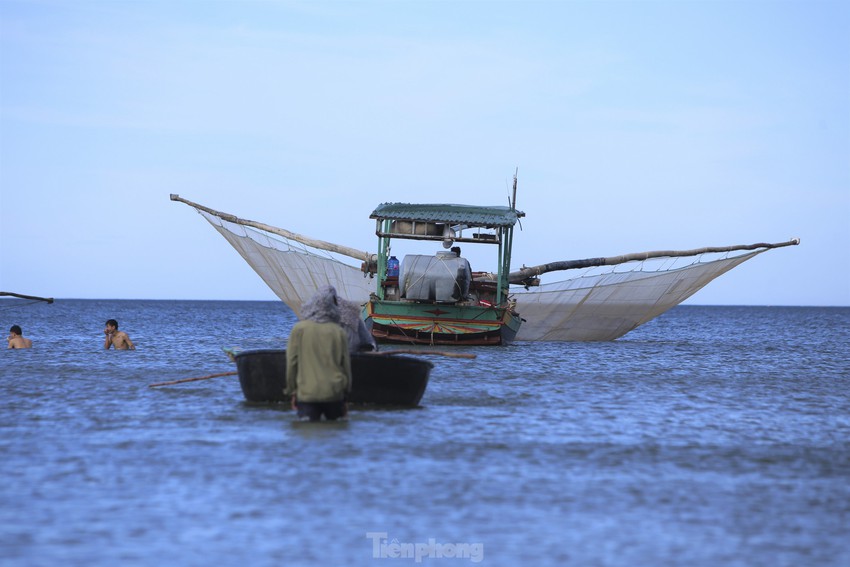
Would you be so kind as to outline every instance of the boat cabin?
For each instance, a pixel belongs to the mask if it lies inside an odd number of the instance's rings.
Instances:
[[[378,283],[363,316],[376,338],[385,341],[445,343],[467,342],[481,334],[482,330],[477,324],[489,321],[490,342],[470,344],[492,344],[507,319],[514,319],[518,329],[519,320],[508,301],[509,275],[514,226],[524,213],[508,206],[492,207],[446,204],[420,204],[386,203],[376,208],[369,218],[376,219],[376,234],[379,240],[378,251],[372,261],[363,265],[363,271],[377,277]],[[460,244],[484,245],[492,247],[496,256],[495,271],[473,271],[467,259],[462,256]],[[399,259],[392,255],[393,240],[430,241],[442,247],[432,254],[408,254]]]

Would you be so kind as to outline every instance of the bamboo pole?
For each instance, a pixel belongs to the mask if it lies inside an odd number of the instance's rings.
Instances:
[[[210,214],[228,222],[259,229],[315,248],[336,253],[367,262],[372,254],[349,247],[311,238],[279,228],[252,220],[241,219],[233,215],[215,210],[182,198],[176,194],[170,194],[170,200],[184,203],[196,209]]]
[[[195,381],[205,380],[218,377],[227,376],[231,376],[239,373],[236,371],[231,371],[229,372],[219,373],[198,377],[189,378],[157,383],[151,384],[148,386],[151,388],[162,386],[171,385]]]
[[[798,245],[801,241],[797,238],[788,241],[779,243],[760,243],[748,245],[739,245],[720,247],[708,247],[682,251],[671,250],[634,253],[611,257],[605,257],[553,262],[532,267],[524,267],[519,270],[509,274],[509,282],[515,284],[521,284],[534,277],[548,272],[619,264],[632,261],[639,261],[652,258],[671,257],[681,257],[694,256],[707,253],[717,253],[748,250],[780,248],[787,246]]]
[[[46,298],[37,296],[33,296],[21,294],[10,292],[0,291],[0,296],[7,296],[24,299],[31,300],[40,301],[44,301],[48,303],[48,304],[53,303],[54,299],[52,298]]]

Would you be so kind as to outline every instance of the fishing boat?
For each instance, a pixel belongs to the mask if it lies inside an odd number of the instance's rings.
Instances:
[[[396,355],[389,352],[351,354],[352,386],[349,401],[355,404],[413,407],[418,405],[425,392],[433,363],[413,356]],[[238,352],[234,355],[241,387],[247,402],[286,402],[283,393],[286,383],[286,351],[282,349],[258,349]]]
[[[377,281],[376,289],[365,304],[362,318],[378,342],[440,345],[497,345],[512,342],[521,326],[521,319],[508,295],[508,277],[514,225],[525,214],[512,207],[485,207],[462,205],[420,205],[393,203],[380,205],[370,216],[377,221],[378,251],[374,262],[362,265],[362,270]],[[462,256],[460,244],[486,245],[497,251],[496,273],[473,272],[467,259]],[[395,239],[428,241],[440,244],[444,250],[431,254],[408,254],[400,261],[390,253]]]
[[[526,214],[516,209],[516,176],[510,206],[382,203],[369,216],[376,221],[377,254],[301,235],[285,229],[223,213],[172,194],[169,199],[194,207],[239,253],[273,291],[298,316],[301,306],[323,285],[333,285],[340,296],[363,306],[363,319],[378,342],[442,345],[503,345],[513,341],[610,341],[622,336],[686,300],[717,277],[768,250],[800,244],[799,238],[783,242],[632,253],[615,256],[559,261],[511,270],[514,225]],[[496,256],[495,269],[474,271],[455,245],[491,246]],[[417,240],[434,245],[429,254],[407,254],[399,261],[391,247],[395,241]],[[543,282],[543,274],[566,272],[577,275],[553,282]]]

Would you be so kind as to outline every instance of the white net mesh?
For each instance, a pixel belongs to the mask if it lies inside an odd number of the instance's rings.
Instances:
[[[577,277],[529,288],[514,287],[510,290],[518,312],[524,320],[516,339],[522,341],[603,341],[616,339],[682,302],[717,277],[766,250],[762,249],[746,253],[704,261],[692,257],[687,259],[690,264],[682,266],[683,258],[629,263],[607,268],[608,273],[592,273],[585,271]],[[199,211],[231,244],[274,292],[285,303],[298,315],[302,304],[324,285],[333,285],[341,297],[361,304],[367,301],[376,284],[376,279],[364,276],[360,268],[350,265],[354,260],[345,257],[345,262],[329,252],[312,248],[283,238],[273,237],[264,232],[226,221],[218,217]]]
[[[643,271],[645,263],[631,263],[627,271],[621,271],[626,265],[608,273],[581,276],[528,289],[511,289],[517,304],[517,309],[524,320],[516,339],[528,341],[596,341],[613,340],[656,317],[685,300],[712,280],[764,250],[704,262],[696,262],[682,267],[660,266],[656,271]]]
[[[199,211],[240,254],[280,299],[285,303],[299,316],[302,303],[308,299],[323,285],[333,285],[341,297],[360,303],[366,302],[375,285],[375,280],[365,276],[360,269],[346,264],[336,258],[331,253],[308,248],[298,243],[280,238],[274,238],[261,231],[225,221],[215,216]]]

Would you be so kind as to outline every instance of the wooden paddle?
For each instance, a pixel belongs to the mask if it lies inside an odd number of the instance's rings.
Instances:
[[[163,382],[151,384],[148,386],[151,388],[195,381],[205,380],[218,377],[227,376],[231,376],[239,373],[236,371],[229,371],[231,372],[217,373],[199,377],[195,377]]]
[[[398,354],[430,355],[434,355],[458,358],[474,359],[478,355],[467,353],[454,353],[443,351],[405,350],[392,350],[388,351],[373,352],[367,351],[358,354],[367,354],[373,356],[386,356]],[[202,376],[175,380],[150,384],[150,388],[210,379],[218,377],[237,375],[238,371],[230,371],[228,372],[218,373]]]
[[[402,354],[425,355],[434,355],[458,358],[474,359],[478,355],[467,353],[455,353],[443,351],[408,350],[390,350],[388,351],[380,351],[376,352],[368,351],[362,351],[357,354],[366,354],[376,356],[387,355]]]

